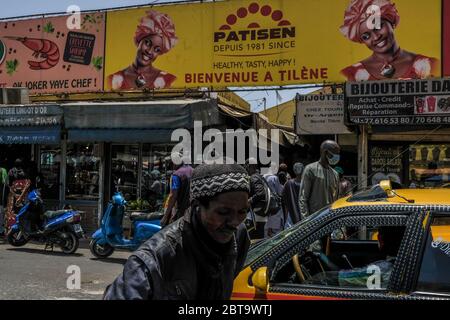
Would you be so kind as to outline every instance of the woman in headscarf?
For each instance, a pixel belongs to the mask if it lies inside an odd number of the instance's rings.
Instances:
[[[373,52],[371,56],[355,64],[345,68],[340,72],[350,81],[380,80],[392,78],[397,79],[422,79],[437,76],[439,71],[439,62],[437,59],[406,51],[401,48],[395,39],[394,30],[398,25],[400,21],[400,17],[395,5],[389,0],[352,0],[350,4],[345,12],[344,23],[340,28],[341,33],[351,41],[364,44]],[[376,20],[381,20],[378,26]],[[377,6],[380,10],[376,10]]]
[[[152,10],[146,12],[147,15],[141,19],[140,23],[137,27],[134,38],[134,42],[137,47],[137,52],[135,60],[130,66],[123,70],[116,72],[108,77],[109,86],[114,90],[139,89],[147,88],[150,89],[156,89],[169,88],[176,79],[174,75],[167,73],[156,68],[152,65],[159,56],[166,53],[176,45],[178,39],[175,34],[175,27],[173,22],[168,15]]]

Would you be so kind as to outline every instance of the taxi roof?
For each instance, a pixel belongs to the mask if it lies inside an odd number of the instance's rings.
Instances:
[[[390,197],[373,200],[361,201],[348,201],[349,197],[340,199],[333,203],[332,209],[338,209],[351,206],[372,205],[395,204],[425,205],[450,205],[450,188],[438,188],[436,189],[402,189],[394,190],[396,195]],[[409,202],[406,200],[414,200],[414,203]]]

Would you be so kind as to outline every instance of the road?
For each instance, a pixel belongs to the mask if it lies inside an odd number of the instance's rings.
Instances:
[[[110,258],[102,260],[95,259],[90,252],[86,240],[80,243],[80,247],[74,255],[64,255],[60,249],[55,247],[54,251],[44,251],[44,245],[31,244],[18,248],[14,248],[0,238],[0,300],[8,299],[19,300],[39,300],[43,299],[54,300],[86,300],[101,299],[105,287],[119,275],[130,253],[123,251],[116,251]],[[68,278],[74,279],[74,268],[67,273],[69,266],[78,266],[80,271],[81,279],[80,289],[68,289],[67,284],[76,286],[76,281],[68,281]]]

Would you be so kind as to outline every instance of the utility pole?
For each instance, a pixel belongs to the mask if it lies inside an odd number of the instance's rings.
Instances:
[[[267,118],[266,109],[266,99],[264,96],[263,101],[264,110],[264,114]]]

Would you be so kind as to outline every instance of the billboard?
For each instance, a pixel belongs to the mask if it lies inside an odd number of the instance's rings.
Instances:
[[[450,76],[450,0],[443,0],[443,56],[443,72],[444,76]]]
[[[265,0],[261,1],[232,0],[218,2],[165,5],[108,12],[106,41],[105,90],[124,90],[166,88],[277,85],[387,79],[392,78],[423,78],[441,75],[441,0],[352,0]],[[374,16],[367,16],[368,9],[379,18],[380,24],[373,23],[380,29],[364,30]],[[379,4],[379,11],[373,10],[372,4]],[[418,21],[427,21],[427,28],[423,27]]]
[[[345,125],[344,122],[344,94],[311,94],[309,95],[298,95],[297,98],[296,119],[297,123],[296,128],[296,133],[303,135],[314,134],[344,134],[351,133]]]
[[[79,28],[71,30],[67,27],[69,16],[63,16],[21,20],[0,22],[0,87],[28,87],[30,94],[49,93],[61,93],[88,92],[99,91],[103,89],[103,74],[105,26],[105,13],[81,14]]]
[[[450,123],[450,79],[427,79],[429,80],[388,81],[350,82],[346,83],[346,107],[348,114],[349,120],[351,124],[366,124],[384,126],[434,125],[444,125],[448,126]]]

